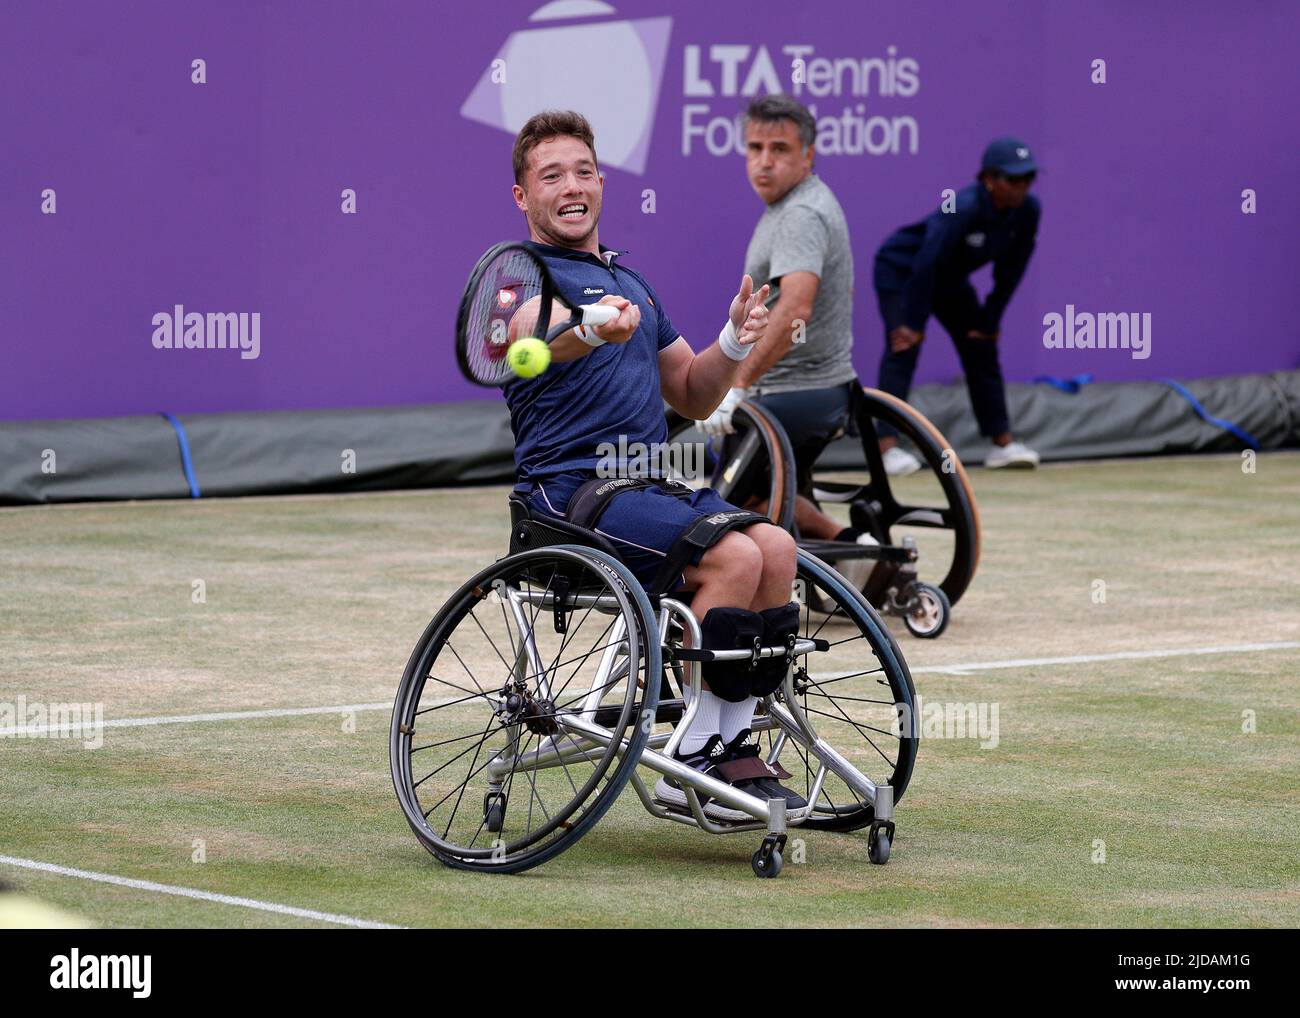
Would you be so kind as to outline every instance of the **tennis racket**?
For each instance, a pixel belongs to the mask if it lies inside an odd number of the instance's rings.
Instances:
[[[615,319],[619,312],[612,306],[595,304],[572,306],[557,293],[546,265],[538,254],[521,243],[508,242],[495,245],[479,259],[470,276],[458,310],[456,338],[458,365],[469,381],[488,387],[498,387],[515,378],[506,357],[511,343],[523,337],[537,337],[549,344],[576,325],[597,326]]]

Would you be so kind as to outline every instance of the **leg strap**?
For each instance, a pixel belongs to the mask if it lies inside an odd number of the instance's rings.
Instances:
[[[642,489],[651,486],[651,481],[634,478],[604,478],[596,477],[583,482],[571,496],[565,510],[565,516],[568,522],[587,530],[594,530],[607,507],[614,497],[626,491]]]
[[[669,479],[635,478],[604,478],[596,477],[583,482],[573,493],[566,507],[565,516],[568,522],[588,530],[594,530],[611,501],[622,492],[656,487],[665,494],[679,498],[689,498],[693,490],[684,483]]]
[[[753,649],[761,644],[762,622],[758,614],[748,609],[729,607],[714,607],[707,612],[701,622],[702,650],[751,650],[751,657],[725,661],[714,660],[702,662],[701,675],[712,693],[720,699],[732,703],[742,703],[750,697],[750,687],[753,681]]]
[[[723,778],[731,784],[738,781],[770,778],[792,778],[791,774],[782,767],[769,765],[758,753],[756,746],[753,754],[741,756],[723,762],[717,765],[717,769]]]
[[[761,659],[757,664],[752,675],[751,693],[756,696],[766,696],[776,691],[784,681],[794,661],[793,649],[800,625],[800,610],[797,603],[792,602],[785,605],[762,610],[759,614],[763,627],[763,641],[766,646],[786,646],[786,655]]]

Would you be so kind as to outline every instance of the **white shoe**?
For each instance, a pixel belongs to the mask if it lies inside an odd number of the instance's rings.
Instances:
[[[883,453],[883,462],[886,473],[890,476],[907,476],[920,470],[922,466],[921,462],[914,456],[898,446],[893,446]]]
[[[1038,453],[1017,441],[1013,441],[1005,446],[994,446],[991,452],[985,459],[984,466],[992,469],[1008,467],[1015,468],[1033,469],[1039,465],[1040,459]]]

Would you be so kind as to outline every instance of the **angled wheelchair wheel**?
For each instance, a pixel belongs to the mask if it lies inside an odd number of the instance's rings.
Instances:
[[[875,389],[863,388],[854,410],[869,474],[865,483],[834,482],[813,478],[815,501],[849,503],[852,525],[871,533],[883,544],[900,544],[904,536],[915,536],[921,554],[919,569],[923,579],[933,579],[953,606],[960,600],[975,575],[980,555],[980,523],[973,492],[964,468],[946,439],[924,415],[899,398]],[[903,445],[913,450],[929,469],[905,478],[890,477],[885,471],[876,433],[876,422],[884,421],[898,430]]]
[[[642,587],[622,563],[595,549],[563,545],[521,552],[499,560],[464,583],[429,623],[410,657],[397,694],[390,734],[390,764],[395,791],[406,819],[423,846],[448,867],[510,874],[538,865],[575,844],[613,804],[634,769],[652,729],[663,665],[654,615]]]
[[[895,802],[903,796],[909,783],[919,744],[919,733],[914,725],[915,689],[903,655],[875,609],[829,565],[801,550],[798,555],[796,593],[802,604],[800,636],[827,641],[831,649],[796,658],[792,686],[797,704],[820,738],[874,783],[892,785]],[[781,764],[794,776],[783,783],[800,791],[815,806],[804,827],[849,832],[870,825],[875,818],[872,804],[831,771],[825,774],[815,797],[820,760],[792,737],[783,738],[780,729],[769,728],[764,735],[769,755],[775,751]],[[811,598],[834,611],[826,612],[808,607]]]
[[[676,466],[671,476],[695,485],[706,484],[727,500],[743,508],[742,500],[752,494],[766,503],[768,516],[779,526],[792,531],[795,517],[796,474],[792,449],[784,430],[770,413],[754,401],[744,401],[735,408],[732,420],[737,433],[724,443],[713,442],[690,420],[670,411],[668,421],[670,459]]]

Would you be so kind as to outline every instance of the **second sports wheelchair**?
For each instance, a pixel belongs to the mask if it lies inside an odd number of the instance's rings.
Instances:
[[[691,610],[691,594],[644,588],[601,534],[531,512],[522,497],[512,494],[510,553],[464,582],[429,623],[409,659],[396,698],[390,734],[390,770],[403,813],[423,847],[450,868],[510,874],[544,863],[573,845],[611,808],[628,783],[651,815],[715,833],[762,832],[751,866],[760,878],[779,875],[789,828],[836,831],[867,830],[867,857],[877,865],[888,861],[895,834],[894,807],[908,787],[918,747],[913,681],[898,646],[867,599],[817,557],[799,550],[794,598],[803,605],[799,631],[784,644],[725,651],[702,650],[700,624]],[[788,811],[786,799],[762,799],[679,763],[673,755],[700,701],[683,702],[682,691],[697,688],[703,660],[785,658],[785,681],[759,704],[752,728],[770,765],[783,765],[808,806]],[[685,807],[657,801],[646,777],[657,773],[675,780],[685,793]],[[714,800],[742,819],[723,822],[707,815],[701,800]],[[830,614],[806,609],[814,601],[834,608]]]
[[[861,439],[866,469],[865,479],[848,481],[813,478],[808,490],[798,491],[793,451],[781,423],[757,401],[743,401],[732,415],[736,431],[693,481],[714,487],[722,497],[742,505],[756,483],[768,517],[795,536],[800,547],[850,575],[860,561],[874,563],[855,583],[878,611],[900,617],[913,636],[935,639],[946,629],[952,608],[968,588],[978,565],[980,550],[979,516],[970,482],[956,453],[932,422],[906,402],[880,390],[857,386],[851,407],[848,434]],[[796,522],[796,497],[802,495],[820,507],[828,503],[848,504],[851,525],[876,539],[870,547],[800,536]],[[893,426],[905,448],[913,449],[928,469],[910,478],[891,478],[885,470],[877,438],[877,422]],[[694,422],[668,412],[669,446],[704,445],[704,437]],[[926,579],[920,578],[919,536],[926,542]],[[693,464],[696,458],[670,451],[669,461]],[[813,608],[830,608],[812,601]]]

